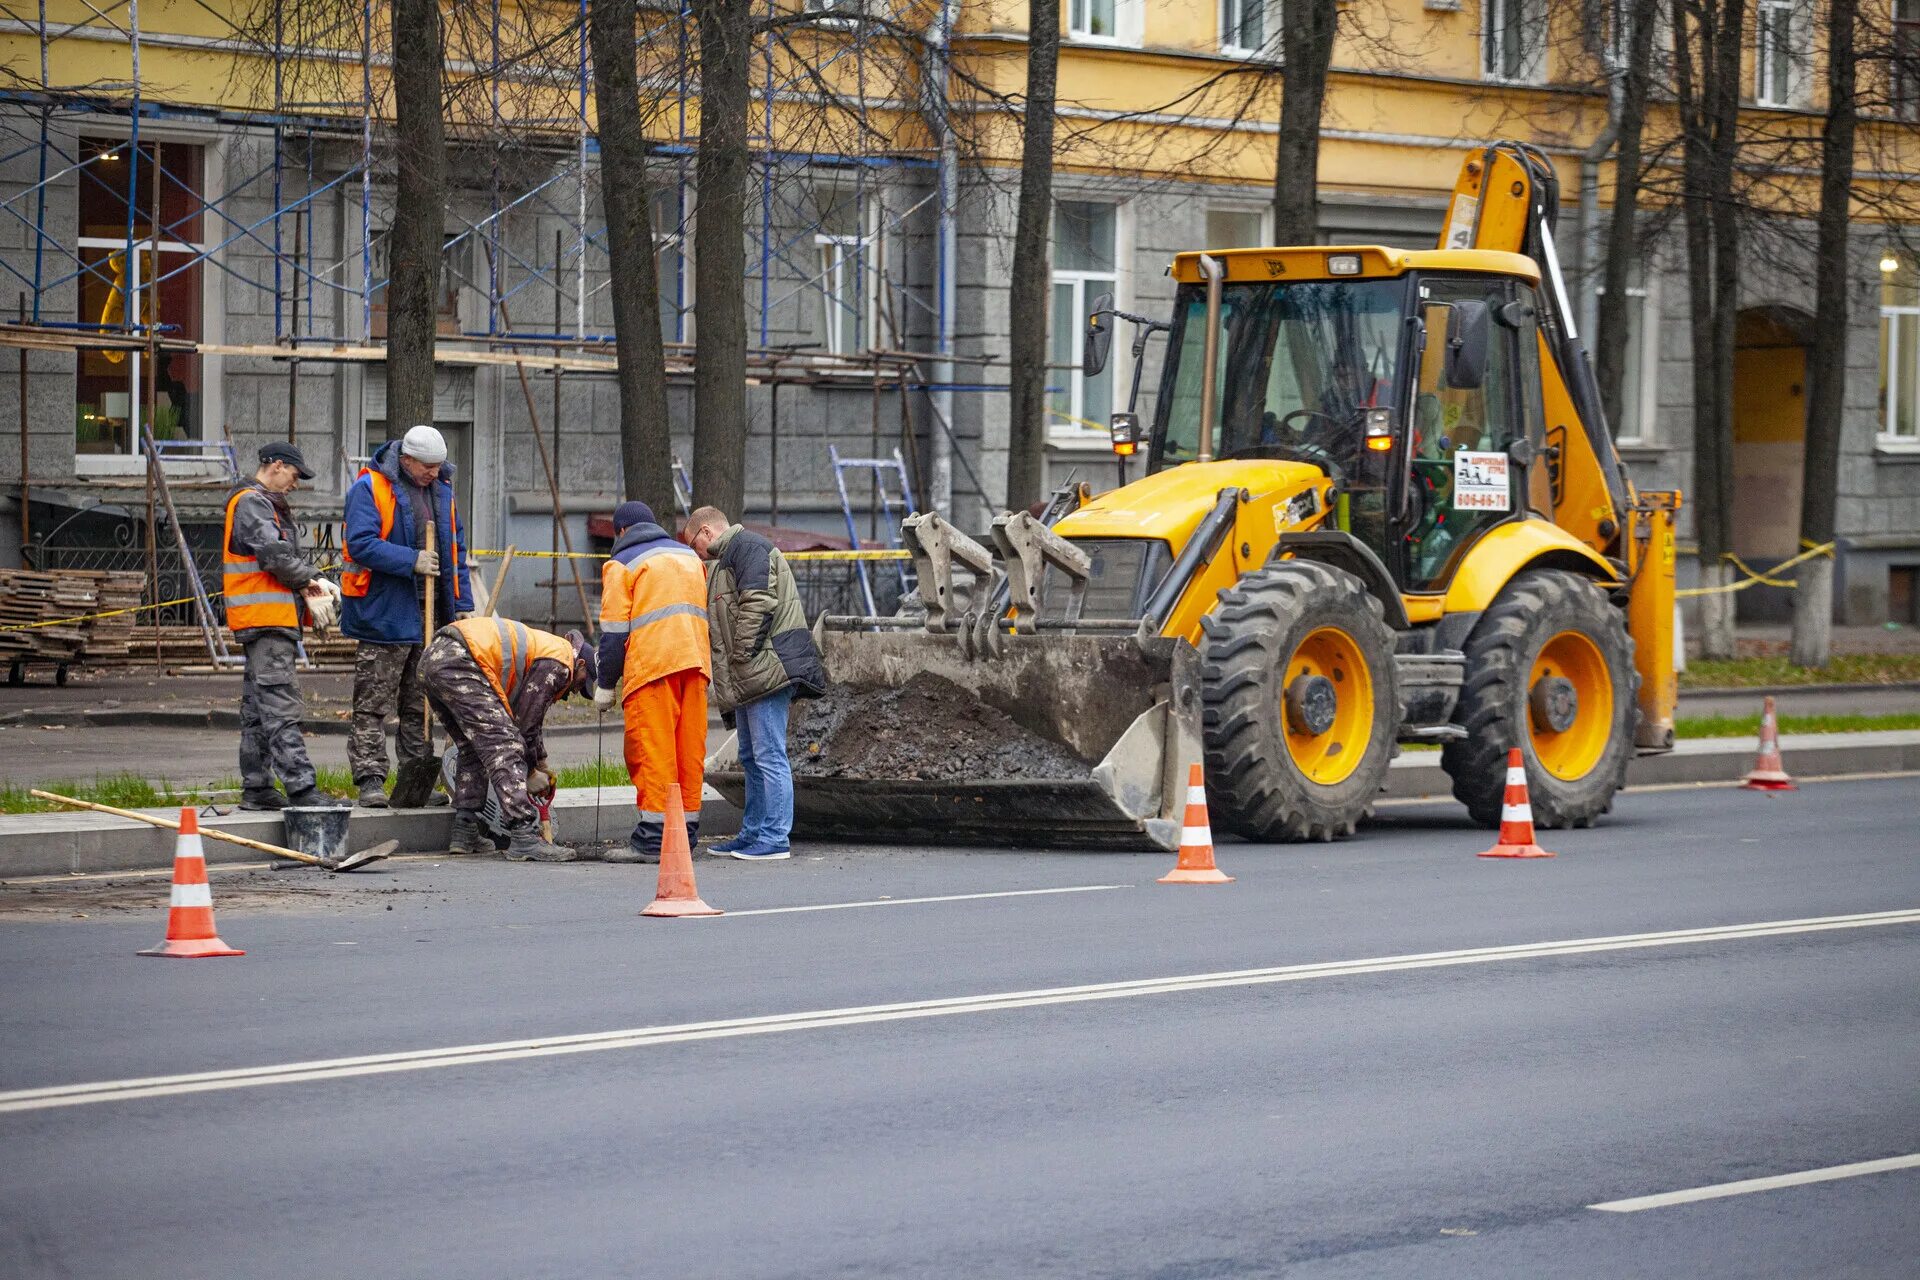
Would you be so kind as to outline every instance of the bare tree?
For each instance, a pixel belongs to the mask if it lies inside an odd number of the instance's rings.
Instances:
[[[601,162],[601,193],[607,221],[611,296],[616,333],[624,496],[645,501],[659,514],[673,511],[675,503],[663,342],[659,319],[659,293],[647,175],[648,150],[634,57],[636,0],[593,0],[589,12]]]
[[[1710,658],[1734,657],[1734,602],[1730,592],[1712,590],[1729,582],[1727,554],[1732,548],[1733,484],[1732,402],[1739,240],[1734,180],[1740,145],[1739,106],[1744,0],[1674,0],[1673,26],[1676,103],[1682,133],[1683,201],[1692,317],[1694,405],[1694,525],[1702,583],[1702,654]]]
[[[439,308],[447,179],[442,77],[445,62],[438,0],[391,0],[392,56],[396,120],[396,201],[389,241],[389,278],[387,286],[387,432],[396,439],[413,424],[434,422],[435,380],[434,352]]]
[[[1800,529],[1802,539],[1818,544],[1832,541],[1835,536],[1839,457],[1844,418],[1847,337],[1849,326],[1849,240],[1856,127],[1858,123],[1856,21],[1858,0],[1830,0],[1827,17],[1827,113],[1823,123],[1814,336],[1810,353]],[[1833,560],[1818,555],[1798,568],[1790,655],[1796,664],[1808,667],[1824,666],[1830,657],[1832,611]]]
[[[1059,0],[1028,0],[1029,33],[1023,147],[1009,301],[1009,429],[1006,503],[1017,511],[1045,496],[1044,452],[1049,343],[1047,325],[1057,67],[1060,38]]]
[[[1339,13],[1338,0],[1282,0],[1283,85],[1274,182],[1274,242],[1282,245],[1315,243],[1318,227],[1317,172],[1322,117]]]
[[[692,480],[696,501],[738,514],[744,502],[748,415],[746,397],[745,209],[751,158],[749,146],[749,66],[754,27],[749,0],[699,0],[696,5],[700,42],[700,135],[695,177],[699,204],[695,238],[696,304],[695,442]]]
[[[1619,68],[1614,165],[1614,203],[1609,221],[1595,336],[1597,374],[1606,420],[1617,430],[1623,419],[1628,327],[1628,295],[1632,270],[1639,256],[1639,217],[1647,110],[1653,81],[1654,31],[1663,0],[1623,0],[1616,10],[1628,29],[1615,35],[1624,51],[1624,64]]]

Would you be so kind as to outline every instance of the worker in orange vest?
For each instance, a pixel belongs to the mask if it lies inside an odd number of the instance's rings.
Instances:
[[[226,622],[244,655],[239,762],[243,786],[242,809],[276,810],[286,806],[324,804],[300,729],[303,704],[296,672],[298,645],[310,604],[328,596],[319,571],[303,554],[288,498],[301,481],[314,477],[296,445],[274,442],[259,448],[259,466],[253,479],[235,488],[226,501],[222,548],[223,570],[222,596]],[[286,791],[284,800],[273,785],[276,774]]]
[[[707,726],[707,689],[711,673],[704,569],[698,555],[659,525],[647,503],[635,500],[621,503],[614,512],[615,541],[610,559],[603,565],[596,706],[605,709],[619,700],[623,708],[625,761],[636,789],[638,819],[625,850],[606,855],[609,862],[657,862],[664,832],[669,785],[680,784],[689,842],[697,838],[703,779]]]
[[[418,665],[426,696],[459,751],[453,789],[454,820],[449,850],[460,853],[490,852],[493,847],[479,821],[489,783],[496,794],[509,843],[506,856],[511,860],[572,861],[578,852],[544,838],[528,788],[530,771],[544,777],[543,789],[551,790],[554,773],[547,761],[543,732],[544,717],[554,703],[571,693],[585,698],[594,686],[597,667],[595,652],[577,631],[561,637],[501,617],[462,619],[434,633]]]

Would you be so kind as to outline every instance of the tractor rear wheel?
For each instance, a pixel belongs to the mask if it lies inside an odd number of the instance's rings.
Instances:
[[[1321,563],[1276,561],[1239,579],[1204,620],[1200,665],[1207,782],[1213,820],[1235,833],[1257,840],[1328,840],[1351,834],[1375,801],[1394,753],[1398,711],[1393,633],[1382,619],[1382,606],[1356,577]]]
[[[1484,613],[1465,644],[1466,678],[1453,721],[1467,730],[1467,738],[1445,745],[1441,763],[1452,779],[1454,795],[1483,826],[1496,827],[1501,819],[1508,749],[1521,747],[1526,767],[1529,796],[1535,823],[1545,828],[1586,827],[1609,809],[1632,757],[1639,679],[1634,663],[1634,646],[1621,614],[1591,580],[1563,570],[1532,570],[1516,575]]]

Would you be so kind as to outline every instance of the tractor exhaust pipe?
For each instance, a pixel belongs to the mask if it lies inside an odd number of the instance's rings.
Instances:
[[[1217,364],[1222,284],[1224,276],[1224,264],[1220,259],[1204,254],[1199,257],[1199,267],[1207,282],[1206,306],[1202,364],[1203,370],[1199,427],[1196,460],[1203,463],[1211,461],[1214,455],[1213,445],[1217,404]]]

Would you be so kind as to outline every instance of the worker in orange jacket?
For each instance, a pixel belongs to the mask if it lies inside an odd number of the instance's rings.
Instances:
[[[623,708],[625,761],[636,788],[639,815],[626,849],[606,856],[612,862],[656,862],[663,838],[669,785],[680,784],[689,841],[697,839],[707,730],[707,689],[711,674],[705,574],[700,556],[661,527],[644,501],[621,502],[614,514],[615,542],[610,559],[603,565],[596,706],[605,709],[618,697]]]

